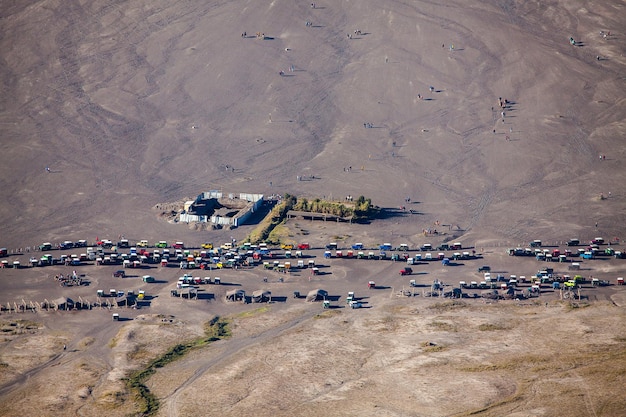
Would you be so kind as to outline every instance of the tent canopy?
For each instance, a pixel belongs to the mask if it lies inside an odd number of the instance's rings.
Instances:
[[[327,295],[328,297],[328,292],[322,289],[316,289],[312,290],[307,294],[306,301],[314,301],[323,300]]]

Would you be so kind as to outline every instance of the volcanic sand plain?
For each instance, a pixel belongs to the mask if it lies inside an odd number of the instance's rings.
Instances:
[[[449,415],[574,416],[623,415],[625,297],[621,287],[582,288],[583,300],[560,300],[559,292],[546,289],[538,299],[501,301],[429,299],[423,292],[435,278],[451,284],[480,278],[475,269],[484,263],[505,274],[531,274],[543,266],[532,259],[507,257],[505,250],[539,238],[555,247],[570,238],[621,238],[625,236],[624,136],[624,5],[618,2],[453,1],[449,2],[351,1],[312,4],[279,0],[271,2],[63,2],[51,0],[5,4],[0,15],[2,73],[0,181],[2,189],[0,244],[14,250],[67,239],[125,238],[193,242],[243,240],[253,226],[209,231],[164,221],[154,205],[191,198],[209,189],[334,199],[363,195],[394,215],[363,225],[288,220],[290,238],[320,247],[334,239],[346,247],[357,240],[373,246],[383,242],[419,244],[456,240],[474,248],[483,259],[448,268],[436,263],[416,266],[417,297],[397,297],[409,280],[398,275],[399,263],[321,258],[321,251],[314,252],[324,274],[310,278],[306,271],[284,277],[257,269],[220,271],[223,280],[250,291],[266,287],[280,300],[265,306],[223,302],[228,285],[202,288],[214,298],[185,301],[168,295],[181,271],[169,268],[151,271],[160,282],[142,287],[139,276],[113,280],[111,267],[82,266],[79,271],[91,282],[88,287],[62,288],[51,278],[67,267],[0,271],[0,304],[66,296],[93,300],[96,288],[147,289],[150,307],[118,310],[126,321],[112,322],[110,309],[74,312],[2,313],[0,414],[129,415],[139,408],[121,379],[177,343],[203,336],[203,325],[214,316],[229,317],[232,336],[195,351],[155,372],[145,384],[161,403],[157,415],[355,415],[416,416]],[[582,274],[612,281],[625,273],[622,259],[585,262]],[[291,298],[291,293],[320,287],[339,297],[332,310]],[[363,298],[365,309],[344,309],[347,290]],[[424,237],[423,230],[438,228],[441,235]],[[367,290],[367,281],[375,280],[382,288]],[[498,98],[507,99],[506,109],[498,108]]]

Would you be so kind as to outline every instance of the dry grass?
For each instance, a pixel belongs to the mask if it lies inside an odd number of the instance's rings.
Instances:
[[[431,310],[438,312],[450,311],[468,308],[469,306],[467,302],[456,300],[449,300],[442,302],[438,302],[434,304],[427,307],[430,311]]]
[[[94,344],[95,342],[95,338],[91,337],[87,337],[82,339],[78,342],[77,347],[80,349],[84,349]]]
[[[321,313],[316,314],[313,319],[326,319],[334,317],[342,313],[341,312],[341,311],[337,309],[331,309],[324,311]]]
[[[457,327],[453,324],[445,321],[443,321],[436,320],[429,323],[428,322],[428,326],[438,331],[455,332],[457,331]]]
[[[7,335],[14,335],[27,333],[32,334],[37,332],[41,328],[41,324],[34,321],[29,320],[25,320],[19,319],[21,320],[0,321],[0,332]]]
[[[140,343],[133,346],[131,350],[127,354],[127,358],[131,361],[137,363],[143,363],[153,357],[154,353],[152,352],[147,344]]]
[[[483,323],[478,326],[478,330],[483,331],[493,331],[508,330],[512,328],[512,326],[500,324],[492,323]]]
[[[426,341],[421,343],[422,351],[426,353],[430,353],[439,352],[446,350],[447,347],[444,345],[438,344],[431,342]]]

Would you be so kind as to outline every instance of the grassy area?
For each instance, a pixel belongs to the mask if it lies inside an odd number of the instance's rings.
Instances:
[[[271,309],[265,305],[264,307],[260,307],[256,309],[239,313],[232,318],[239,319],[243,319],[258,316],[256,315],[262,314],[267,312]]]
[[[172,347],[161,356],[151,361],[144,369],[133,372],[130,376],[124,379],[126,386],[132,394],[139,407],[138,416],[150,416],[155,415],[158,410],[160,405],[157,397],[151,393],[149,389],[145,384],[149,377],[155,373],[157,369],[165,366],[169,363],[179,359],[191,350],[196,348],[205,346],[211,342],[225,338],[230,337],[229,320],[217,316],[204,325],[205,336],[183,343],[178,344]]]
[[[296,200],[293,196],[286,195],[282,202],[276,205],[270,212],[248,236],[245,240],[253,244],[257,244],[261,242],[276,244],[281,243],[278,241],[270,241],[270,235],[275,228],[285,220],[288,210],[291,210]]]
[[[207,323],[204,328],[206,337],[205,343],[210,342],[221,339],[231,337],[230,324],[230,320],[217,316]]]
[[[290,237],[290,229],[285,225],[284,221],[277,225],[273,228],[273,230],[269,233],[267,241],[275,243],[295,243]]]

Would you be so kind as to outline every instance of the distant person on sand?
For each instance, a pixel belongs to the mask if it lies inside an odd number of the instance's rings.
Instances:
[[[46,165],[45,169],[49,174],[51,171],[49,167],[47,166]]]

